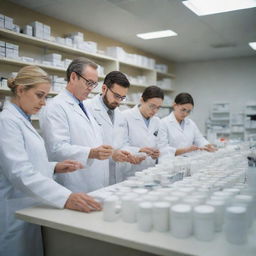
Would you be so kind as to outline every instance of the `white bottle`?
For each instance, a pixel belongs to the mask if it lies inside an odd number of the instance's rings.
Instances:
[[[214,207],[215,211],[215,231],[218,232],[222,231],[223,224],[224,220],[225,204],[225,202],[220,200],[208,200],[206,203],[206,204],[211,206]]]
[[[108,221],[113,221],[117,220],[118,216],[118,214],[116,212],[117,203],[118,199],[116,196],[112,196],[110,197],[105,199],[103,205],[103,220]]]
[[[131,195],[130,197],[129,195],[122,198],[122,208],[121,212],[122,220],[125,222],[132,223],[136,222],[136,200],[135,202],[136,196]]]
[[[178,204],[171,207],[170,227],[172,235],[178,238],[186,238],[190,236],[192,232],[192,209],[190,205],[182,204]]]
[[[197,239],[203,241],[211,241],[214,237],[214,226],[215,212],[214,207],[213,207],[209,205],[199,205],[194,208],[193,216],[194,224],[194,234]]]
[[[157,203],[153,203],[153,226],[155,230],[162,232],[168,231],[169,229],[169,220],[170,208],[170,204],[166,202],[155,202]]]
[[[147,232],[151,231],[152,227],[152,204],[148,202],[143,202],[139,204],[138,210],[137,221],[139,230],[146,232]]]
[[[226,236],[227,241],[234,244],[243,244],[247,242],[247,235],[248,237],[247,230],[248,230],[247,225],[247,219],[246,208],[241,206],[231,206],[226,209],[224,221],[224,229]]]

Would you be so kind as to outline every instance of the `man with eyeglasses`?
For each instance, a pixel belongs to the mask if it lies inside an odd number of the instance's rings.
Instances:
[[[45,108],[40,118],[40,124],[47,149],[48,155],[50,161],[60,161],[60,159],[71,159],[79,161],[84,164],[84,168],[76,172],[57,175],[56,180],[60,183],[74,192],[89,192],[103,187],[109,185],[109,158],[112,156],[113,150],[112,146],[103,144],[103,132],[88,109],[85,107],[84,103],[92,89],[96,87],[98,83],[97,65],[88,59],[82,57],[73,60],[69,66],[66,73],[67,77],[67,87],[57,95]]]
[[[174,156],[190,154],[195,151],[200,150],[205,150],[209,152],[216,151],[216,148],[207,141],[203,136],[199,130],[197,126],[188,116],[192,111],[194,106],[194,101],[192,97],[189,93],[179,93],[175,98],[173,106],[173,110],[171,114],[161,120],[158,135],[158,146],[161,152],[161,159]]]
[[[125,176],[125,170],[129,169],[130,165],[127,163],[138,164],[146,158],[144,156],[134,155],[129,152],[129,146],[126,142],[125,123],[124,117],[118,108],[121,102],[125,101],[128,91],[130,84],[128,80],[124,74],[119,71],[111,71],[105,78],[102,87],[102,93],[97,95],[92,99],[86,101],[86,107],[93,113],[94,117],[98,123],[102,128],[104,132],[104,143],[110,145],[114,148],[112,159],[110,159],[110,184],[114,184],[123,180]]]

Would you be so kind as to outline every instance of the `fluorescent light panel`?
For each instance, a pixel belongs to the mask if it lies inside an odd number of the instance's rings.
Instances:
[[[184,5],[199,16],[201,16],[219,13],[227,12],[244,9],[252,8],[256,7],[256,0],[189,0],[181,2],[184,4]]]
[[[249,45],[253,50],[256,50],[256,42],[250,42]]]
[[[162,38],[166,37],[177,36],[177,33],[173,32],[175,31],[169,30],[162,30],[164,31],[159,31],[144,33],[137,34],[137,37],[141,38],[145,40],[151,39]]]

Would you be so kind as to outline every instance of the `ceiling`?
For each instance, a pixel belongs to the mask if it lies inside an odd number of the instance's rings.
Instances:
[[[199,17],[188,9],[182,4],[182,0],[71,0],[10,0],[13,2],[42,13],[84,28],[97,33],[114,39],[159,56],[169,60],[181,62],[220,59],[255,55],[256,51],[252,51],[247,42],[256,41],[256,8]],[[156,31],[170,29],[178,33],[178,36],[166,38],[150,40],[143,40],[136,37],[137,33]]]

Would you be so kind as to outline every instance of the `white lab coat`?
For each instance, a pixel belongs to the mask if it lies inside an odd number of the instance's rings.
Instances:
[[[133,148],[133,153],[138,153],[140,148],[146,147],[157,148],[157,142],[156,140],[158,132],[160,121],[159,117],[154,116],[150,118],[149,126],[146,125],[143,117],[137,105],[132,108],[133,109],[129,109],[122,112],[125,118],[127,124],[126,129],[127,138],[129,146]],[[130,170],[128,174],[129,176],[134,175],[135,171],[140,171],[155,165],[156,161],[149,156],[138,165],[132,165]]]
[[[202,147],[210,143],[203,137],[195,123],[191,119],[187,118],[184,119],[184,129],[182,129],[173,112],[171,114],[161,120],[158,134],[157,138],[158,142],[158,146],[161,152],[161,159],[168,157],[174,157],[177,149],[182,148],[188,147],[194,145]]]
[[[103,139],[104,144],[110,145],[115,149],[123,149],[125,145],[124,146],[125,140],[125,126],[126,124],[123,116],[121,111],[117,107],[114,111],[114,125],[111,121],[106,109],[103,105],[101,99],[102,96],[99,94],[93,98],[85,101],[85,105],[93,115],[95,119],[98,124],[102,129],[104,134]],[[123,168],[124,164],[115,162],[111,159],[109,163],[109,181],[110,185],[120,182],[124,180]]]
[[[63,208],[71,192],[57,183],[52,178],[56,163],[49,163],[43,140],[27,119],[10,103],[6,101],[4,109],[0,115],[0,129],[1,133],[0,140],[0,255],[24,256],[33,255],[38,256],[43,254],[40,226],[35,225],[16,219],[14,214],[17,210],[32,206],[38,203],[43,203],[59,208]]]
[[[103,137],[102,131],[89,111],[87,111],[89,119],[86,116],[73,97],[64,89],[60,94],[53,98],[53,100],[45,107],[40,116],[40,124],[42,131],[43,139],[44,137],[49,159],[53,161],[62,161],[66,159],[76,160],[81,162],[85,168],[72,173],[56,174],[56,180],[60,183],[74,192],[89,192],[103,187],[109,185],[109,160],[105,160],[89,159],[88,157],[91,149],[99,146],[103,144]]]

